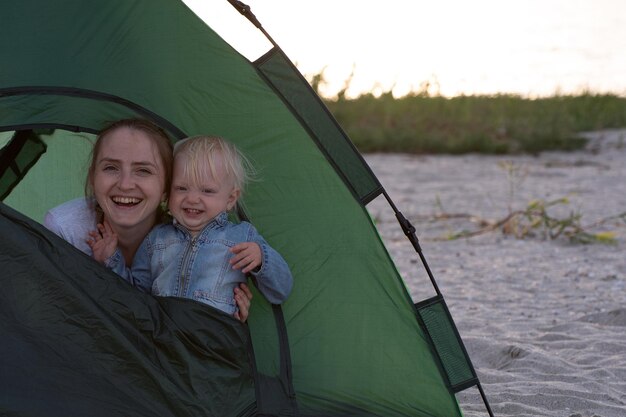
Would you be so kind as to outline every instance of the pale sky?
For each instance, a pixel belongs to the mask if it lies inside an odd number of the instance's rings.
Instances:
[[[420,89],[425,82],[431,83],[430,92],[444,95],[510,93],[532,96],[579,92],[584,89],[626,95],[626,1],[620,0],[388,0],[377,2],[350,0],[246,0],[265,29],[306,77],[324,70],[328,84],[325,93],[332,95],[341,88],[354,68],[354,74],[348,95],[353,96],[365,91],[378,93],[392,89],[396,97]],[[232,8],[227,0],[184,0],[198,15],[244,55],[253,60],[269,48],[263,35]]]

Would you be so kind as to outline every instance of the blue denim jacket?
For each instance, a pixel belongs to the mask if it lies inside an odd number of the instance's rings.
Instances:
[[[259,270],[251,273],[260,292],[273,304],[279,304],[286,300],[292,288],[293,279],[288,266],[280,254],[270,247],[253,226],[247,222],[236,224],[229,221],[226,213],[221,213],[212,220],[195,238],[177,223],[157,225],[146,237],[136,253],[131,269],[126,268],[121,252],[118,251],[104,263],[135,286],[154,295],[190,298],[212,306],[232,315],[238,310],[234,298],[234,289],[239,283],[246,282],[246,275],[239,270],[233,270],[228,260],[233,256],[229,249],[240,242],[254,242],[260,245],[263,262]]]

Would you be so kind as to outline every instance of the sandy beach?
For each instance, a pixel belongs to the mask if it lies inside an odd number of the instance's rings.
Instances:
[[[626,416],[626,222],[617,219],[605,220],[626,212],[626,130],[589,133],[590,142],[585,150],[570,153],[549,152],[536,156],[426,156],[369,154],[365,158],[396,205],[415,226],[425,257],[448,304],[493,410],[495,416],[614,417]],[[607,233],[614,238],[614,243],[575,243],[562,235],[552,240],[539,232],[520,238],[502,233],[501,227],[469,238],[445,240],[455,233],[480,229],[477,218],[494,222],[504,218],[512,211],[525,209],[532,200],[555,201],[567,196],[567,200],[548,208],[548,213],[558,219],[578,217],[578,223],[591,233]],[[433,295],[432,287],[418,257],[398,226],[393,213],[381,197],[368,206],[415,302]],[[477,390],[471,387],[457,396],[467,417],[487,416]]]

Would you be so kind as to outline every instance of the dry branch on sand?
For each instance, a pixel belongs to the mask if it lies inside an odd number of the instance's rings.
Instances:
[[[498,220],[485,219],[475,215],[464,213],[439,213],[428,218],[431,221],[442,221],[463,218],[479,226],[473,230],[465,230],[449,233],[433,240],[452,240],[462,238],[468,238],[499,230],[504,234],[513,236],[520,239],[537,237],[546,240],[565,238],[572,242],[581,243],[599,243],[612,244],[616,243],[616,231],[592,231],[610,223],[616,227],[626,227],[626,212],[617,215],[604,218],[591,224],[583,225],[581,221],[583,216],[579,213],[571,212],[566,217],[557,217],[548,213],[548,208],[558,205],[566,205],[570,200],[566,197],[557,199],[548,201],[538,199],[530,202],[525,209],[521,210],[510,211],[508,215]]]

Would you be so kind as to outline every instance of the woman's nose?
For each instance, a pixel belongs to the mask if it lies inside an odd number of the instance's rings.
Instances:
[[[118,185],[120,189],[124,190],[133,189],[135,186],[135,182],[133,178],[131,173],[129,172],[122,171],[120,176],[119,178]]]

